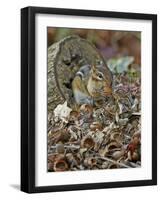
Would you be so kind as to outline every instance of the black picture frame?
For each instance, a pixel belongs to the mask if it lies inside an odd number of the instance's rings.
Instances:
[[[157,185],[157,15],[151,14],[128,13],[103,11],[89,10],[62,9],[58,8],[31,7],[21,8],[21,190],[28,193],[49,192],[74,190],[97,189],[110,188],[125,187],[138,186]],[[99,17],[118,18],[129,19],[148,20],[152,20],[152,179],[148,180],[129,181],[98,183],[81,184],[71,185],[48,186],[36,187],[35,184],[35,120],[35,94],[36,90],[35,85],[35,22],[35,14],[58,14],[63,15],[82,16]]]

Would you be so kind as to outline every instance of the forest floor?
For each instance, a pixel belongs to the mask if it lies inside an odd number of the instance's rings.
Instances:
[[[112,65],[116,68],[111,69],[113,73],[114,86],[112,95],[99,107],[95,107],[85,104],[82,105],[78,108],[72,108],[68,107],[66,101],[63,105],[58,105],[52,113],[48,113],[48,132],[48,171],[52,172],[65,171],[90,170],[99,169],[128,168],[132,168],[141,167],[141,90],[140,67],[137,68],[135,65],[131,65],[131,61],[127,64],[128,59],[132,58],[126,58],[125,62],[126,64],[121,66],[119,65]],[[62,115],[62,111],[66,112],[66,116]],[[115,63],[115,60],[111,60],[110,63]]]

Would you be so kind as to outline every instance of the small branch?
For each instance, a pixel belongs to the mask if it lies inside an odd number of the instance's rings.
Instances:
[[[136,168],[140,168],[141,166],[133,162],[129,162],[129,165],[131,165],[131,167]]]
[[[65,148],[74,149],[79,149],[80,147],[80,145],[64,145]]]
[[[137,116],[141,116],[141,113],[137,112],[133,112],[135,113],[132,113],[132,115]]]
[[[113,160],[106,157],[97,157],[98,159],[102,159],[113,163],[114,164],[122,166],[120,167],[129,168],[133,168],[125,164],[121,163],[118,162]]]

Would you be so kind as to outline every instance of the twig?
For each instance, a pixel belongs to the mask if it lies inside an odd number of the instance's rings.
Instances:
[[[141,166],[133,162],[129,162],[129,165],[131,165],[131,167],[136,168],[142,167]]]
[[[131,137],[125,134],[124,133],[124,137],[129,138],[127,139],[131,139]]]
[[[141,113],[139,112],[135,112],[133,113],[132,114],[132,115],[137,116],[141,116]]]
[[[80,148],[80,145],[75,146],[77,145],[64,145],[65,148],[78,149]]]
[[[125,164],[121,163],[118,162],[113,160],[106,157],[97,157],[98,159],[102,159],[113,163],[114,164],[122,166],[120,167],[129,168],[133,168]]]

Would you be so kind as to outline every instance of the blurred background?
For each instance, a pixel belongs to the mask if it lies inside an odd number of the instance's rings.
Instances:
[[[102,30],[90,29],[84,29],[64,28],[58,28],[48,27],[47,32],[48,30],[48,47],[54,43],[69,35],[77,35],[81,37],[82,38],[86,39],[94,44],[104,57],[107,61],[109,58],[113,58],[117,59],[121,57],[125,57],[129,56],[133,58],[133,63],[135,63],[135,65],[140,66],[141,64],[141,32],[125,31]]]

